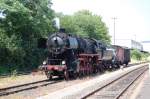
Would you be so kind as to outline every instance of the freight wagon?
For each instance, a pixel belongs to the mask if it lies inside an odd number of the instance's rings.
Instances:
[[[120,66],[118,65],[125,65],[123,64],[127,65],[128,65],[128,64],[130,61],[130,49],[129,48],[116,45],[112,45],[113,49],[114,48],[116,52],[116,63],[115,61],[116,65]]]

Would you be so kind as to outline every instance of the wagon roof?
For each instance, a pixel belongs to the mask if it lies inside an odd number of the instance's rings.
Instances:
[[[112,47],[118,47],[126,49],[130,49],[128,47],[117,45],[112,45]]]

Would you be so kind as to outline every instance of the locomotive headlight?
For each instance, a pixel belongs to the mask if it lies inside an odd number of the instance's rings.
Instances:
[[[43,65],[46,65],[46,61],[43,61]]]
[[[62,65],[65,65],[65,61],[62,61]]]

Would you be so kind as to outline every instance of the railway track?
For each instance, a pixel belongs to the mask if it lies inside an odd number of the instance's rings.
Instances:
[[[148,70],[148,67],[146,66],[139,68],[127,73],[128,74],[123,75],[117,79],[116,79],[102,87],[97,89],[98,90],[93,90],[95,91],[91,92],[85,96],[81,98],[84,99],[119,99],[127,90],[136,80],[142,76],[145,72],[146,71]]]
[[[34,89],[41,87],[48,86],[46,85],[54,84],[58,82],[60,82],[60,80],[55,80],[57,81],[53,80],[55,81],[44,80],[39,81],[30,83],[28,83],[20,85],[13,86],[5,88],[0,89],[0,96],[4,96],[17,93],[20,92],[29,90]],[[131,67],[133,65],[132,63]]]
[[[18,85],[5,88],[0,89],[0,96],[4,96],[17,93],[20,92],[29,90],[34,89],[41,87],[48,86],[46,85],[54,84],[60,82],[60,80],[54,81],[45,80],[41,80],[41,81],[34,82],[25,84]]]

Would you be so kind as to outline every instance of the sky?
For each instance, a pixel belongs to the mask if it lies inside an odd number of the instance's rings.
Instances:
[[[53,9],[57,12],[61,12],[65,14],[69,14],[70,15],[80,10],[86,9],[92,12],[94,13],[92,14],[96,14],[101,16],[103,21],[107,24],[106,25],[109,29],[109,35],[113,37],[112,38],[113,40],[114,28],[114,20],[111,18],[115,17],[117,18],[115,22],[115,31],[116,35],[115,38],[118,39],[133,39],[139,41],[139,42],[142,41],[150,40],[150,35],[149,37],[150,31],[149,27],[150,25],[150,0],[52,0],[53,5],[52,8]]]

